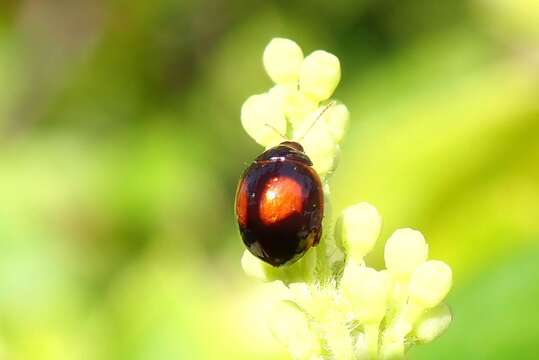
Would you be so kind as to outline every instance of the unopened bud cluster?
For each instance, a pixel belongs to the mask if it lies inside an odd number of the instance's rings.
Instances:
[[[431,341],[444,332],[451,322],[451,311],[443,301],[452,285],[452,273],[449,266],[439,260],[428,260],[428,247],[422,233],[408,228],[396,230],[386,242],[384,254],[386,269],[379,271],[365,265],[364,257],[373,249],[381,231],[382,220],[377,210],[369,203],[359,203],[344,210],[334,226],[331,222],[331,214],[326,210],[323,237],[319,245],[307,252],[303,258],[291,265],[275,268],[262,262],[245,250],[242,260],[243,270],[249,275],[265,281],[282,281],[287,287],[287,294],[274,308],[269,320],[269,325],[276,338],[286,346],[293,358],[310,360],[321,359],[402,359],[410,346]],[[347,108],[342,103],[327,107],[328,100],[338,84],[341,74],[339,60],[332,54],[318,50],[305,57],[300,47],[292,40],[277,38],[268,43],[263,56],[264,67],[275,84],[268,92],[249,97],[242,107],[241,118],[243,127],[256,142],[268,148],[281,142],[283,134],[301,142],[323,182],[327,209],[329,196],[328,175],[332,172],[349,116]]]
[[[275,37],[266,47],[263,57],[264,66],[269,76],[276,84],[265,93],[250,96],[244,103],[241,110],[241,119],[243,127],[256,142],[267,148],[274,146],[283,141],[283,136],[301,141],[306,153],[314,163],[314,167],[321,176],[325,176],[333,169],[339,148],[338,144],[344,133],[349,117],[348,109],[342,104],[334,104],[327,106],[329,99],[339,82],[341,73],[339,59],[326,51],[317,50],[305,57],[300,47],[294,41]],[[321,114],[321,119],[316,120]]]

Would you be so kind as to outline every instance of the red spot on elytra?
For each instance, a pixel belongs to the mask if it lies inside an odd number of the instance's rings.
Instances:
[[[300,214],[303,210],[304,199],[301,185],[295,180],[289,177],[280,176],[271,178],[265,185],[262,191],[259,206],[259,218],[264,224],[269,225],[277,223],[286,219],[295,214]]]

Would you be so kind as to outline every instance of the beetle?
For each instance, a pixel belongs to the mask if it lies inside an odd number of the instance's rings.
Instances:
[[[322,222],[324,211],[324,195],[320,177],[312,167],[313,163],[305,153],[301,144],[294,141],[285,141],[267,150],[257,157],[245,171],[241,177],[236,191],[235,210],[241,236],[246,247],[256,257],[276,267],[294,262],[303,256],[305,252],[319,243],[322,232]]]

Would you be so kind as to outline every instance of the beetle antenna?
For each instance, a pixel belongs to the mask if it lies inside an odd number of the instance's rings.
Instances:
[[[264,125],[268,127],[277,133],[283,140],[288,141],[289,139],[285,136],[277,129],[272,125],[271,124],[265,123]]]
[[[301,137],[297,139],[298,142],[304,139],[304,138],[310,131],[318,121],[324,114],[327,110],[336,104],[336,100],[332,100],[322,109],[318,115],[313,121]]]

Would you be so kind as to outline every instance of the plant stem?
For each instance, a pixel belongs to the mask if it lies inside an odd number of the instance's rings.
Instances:
[[[371,360],[375,360],[378,359],[379,325],[379,323],[373,323],[371,324],[365,324],[364,328],[368,351]]]

